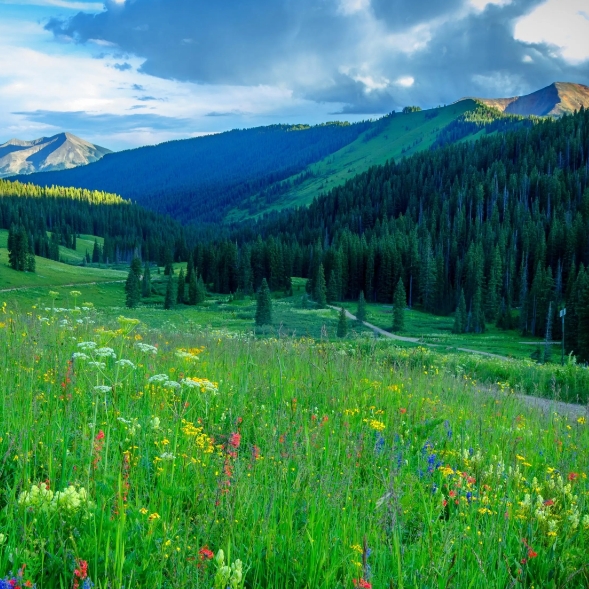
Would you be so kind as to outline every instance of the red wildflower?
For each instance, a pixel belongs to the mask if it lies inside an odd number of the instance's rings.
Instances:
[[[454,490],[450,490],[452,491],[449,491],[449,495],[452,499],[453,498],[456,496],[456,492]]]
[[[570,472],[568,475],[568,479],[569,481],[573,481],[577,480],[579,476],[578,473],[574,472]]]
[[[365,579],[361,578],[362,579],[353,579],[353,583],[354,587],[362,589],[372,589],[372,585],[367,581]]]
[[[544,500],[544,505],[547,506],[553,506],[554,504],[554,500],[550,499],[545,501]]]
[[[231,434],[229,440],[229,445],[235,448],[239,448],[241,439],[241,434],[238,432]]]
[[[214,553],[208,548],[207,544],[200,549],[198,553],[201,561],[208,560],[210,560],[214,558]]]
[[[83,560],[78,560],[77,563],[78,567],[74,570],[73,589],[79,589],[79,582],[85,580],[88,576],[88,565],[87,561]]]
[[[538,556],[537,552],[536,552],[531,548],[529,548],[528,551],[528,558],[532,559]]]
[[[401,414],[405,414],[407,413],[407,409],[405,408],[400,408],[399,410]]]

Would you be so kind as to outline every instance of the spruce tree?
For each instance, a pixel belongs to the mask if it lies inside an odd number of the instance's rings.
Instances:
[[[202,304],[206,299],[206,287],[203,280],[201,276],[199,276],[197,281],[196,298],[196,304]]]
[[[126,306],[129,308],[135,308],[138,304],[140,300],[141,296],[141,285],[139,279],[137,275],[134,271],[132,267],[130,267],[127,279],[125,284],[126,302]]]
[[[366,303],[364,295],[364,291],[361,291],[358,300],[358,304],[356,313],[356,317],[358,321],[362,322],[366,321],[367,316]]]
[[[257,303],[255,317],[255,322],[257,326],[269,325],[272,324],[272,304],[270,291],[266,280],[264,277],[257,297]]]
[[[340,309],[337,328],[337,338],[345,338],[348,332],[348,328],[347,315],[345,310],[343,307]]]
[[[164,302],[164,309],[168,310],[172,308],[174,304],[175,297],[174,286],[174,282],[172,274],[169,274],[167,284],[165,297]]]
[[[582,281],[579,287],[578,302],[576,310],[576,315],[578,319],[577,337],[578,343],[576,351],[579,359],[584,362],[589,362],[589,277],[585,271]]]
[[[337,301],[339,297],[338,294],[337,282],[335,272],[332,271],[329,279],[326,294],[326,299],[327,303],[331,304]]]
[[[323,264],[320,264],[317,274],[317,278],[315,282],[314,294],[314,298],[319,308],[325,308],[327,301],[327,293],[325,277]]]
[[[197,282],[196,273],[193,271],[190,276],[190,282],[188,286],[188,305],[197,305]]]
[[[406,293],[402,279],[400,278],[396,287],[394,295],[393,322],[393,331],[398,332],[404,329],[404,318],[406,303],[407,305]]]
[[[177,296],[176,300],[178,304],[183,304],[185,301],[185,287],[186,285],[185,280],[185,276],[183,268],[181,268],[178,276],[177,291]]]
[[[95,239],[93,248],[92,257],[92,263],[98,263],[100,262],[101,254],[100,247],[97,240]]]
[[[147,261],[145,263],[142,281],[141,283],[142,291],[142,297],[151,297],[151,282],[150,267]]]
[[[141,279],[142,271],[142,266],[141,261],[138,257],[134,257],[132,261],[130,266],[131,270],[135,273],[138,279]]]
[[[463,289],[461,289],[459,303],[455,313],[454,325],[452,331],[456,334],[461,334],[466,331],[467,315],[465,298]]]

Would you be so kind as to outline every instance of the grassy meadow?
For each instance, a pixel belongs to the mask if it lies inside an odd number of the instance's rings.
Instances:
[[[25,310],[25,302],[4,304],[0,311],[0,370],[3,390],[0,413],[0,534],[0,574],[13,576],[20,586],[57,587],[297,588],[586,587],[589,580],[585,548],[589,539],[589,486],[586,479],[589,432],[584,419],[541,414],[510,394],[492,394],[467,374],[437,360],[444,357],[424,348],[403,349],[363,336],[338,342],[302,337],[264,337],[180,320],[181,315],[147,308],[128,312],[131,320],[86,304],[89,292],[52,295]]]

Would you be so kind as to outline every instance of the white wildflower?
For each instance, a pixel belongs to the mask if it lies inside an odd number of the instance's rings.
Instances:
[[[110,386],[102,385],[98,385],[94,387],[94,391],[101,393],[106,393],[111,391],[112,389],[112,387]]]
[[[152,384],[161,384],[169,380],[169,379],[168,375],[164,374],[158,374],[154,375],[148,379],[148,382]]]
[[[172,453],[166,452],[164,452],[158,457],[162,460],[167,461],[171,461],[175,459],[175,457]]]
[[[82,352],[74,352],[72,355],[72,359],[75,360],[87,360],[88,358],[87,354],[86,354]]]
[[[89,364],[88,365],[99,369],[103,369],[106,368],[106,364],[104,362],[92,361],[87,363]]]
[[[78,347],[83,350],[85,351],[89,351],[93,350],[97,348],[97,346],[96,342],[90,341],[86,342],[82,342],[78,343]]]
[[[134,345],[140,350],[140,351],[146,353],[157,354],[158,351],[156,347],[145,343],[139,342]]]
[[[96,350],[95,351],[95,355],[99,357],[108,358],[116,358],[116,354],[114,350],[112,348],[108,347],[103,347]]]
[[[114,363],[122,367],[127,367],[135,370],[135,366],[133,362],[127,359],[121,359],[117,361]]]

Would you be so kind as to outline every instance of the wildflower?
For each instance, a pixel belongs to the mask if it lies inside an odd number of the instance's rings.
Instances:
[[[162,384],[168,381],[169,381],[169,379],[168,375],[164,374],[156,374],[149,378],[148,381],[151,384]]]
[[[577,421],[580,425],[581,423],[581,425],[586,423],[586,418],[583,416],[582,416],[577,419]]]
[[[172,461],[176,458],[175,457],[172,453],[167,452],[163,452],[159,457],[161,460],[166,461]]]
[[[107,393],[111,391],[112,389],[112,387],[111,386],[103,385],[98,385],[94,387],[94,391],[101,393]]]
[[[354,579],[352,580],[354,587],[362,589],[372,589],[372,585],[369,582],[362,578],[358,579]]]
[[[139,349],[141,352],[148,353],[155,355],[156,355],[158,351],[156,347],[151,345],[140,342],[139,342],[135,344],[135,347]]]
[[[95,350],[95,355],[102,358],[116,358],[116,354],[114,350],[112,348],[108,347],[103,347]]]
[[[96,342],[90,341],[86,342],[82,342],[78,343],[78,348],[79,348],[84,351],[91,351],[97,348],[97,346]]]
[[[577,480],[579,476],[578,473],[574,472],[570,472],[567,477],[570,482]]]
[[[208,560],[212,560],[215,556],[213,552],[209,549],[207,545],[205,545],[198,551],[199,557],[201,561]]]
[[[153,417],[150,421],[149,424],[152,429],[156,430],[160,428],[160,418],[156,416],[157,417]]]
[[[88,576],[88,565],[87,561],[83,560],[77,560],[77,566],[74,570],[73,589],[79,589],[79,582],[87,580]],[[84,587],[86,587],[86,583],[84,583]]]
[[[104,362],[92,361],[90,362],[88,362],[88,366],[90,366],[98,369],[102,369],[106,368],[106,364]]]
[[[133,369],[135,369],[135,364],[129,360],[127,359],[121,359],[117,361],[114,363],[122,367],[127,367]]]
[[[407,409],[405,408],[400,408],[399,410],[401,414],[405,414],[407,413]]]
[[[236,449],[239,448],[241,439],[241,434],[238,432],[231,434],[229,440],[229,445]]]
[[[87,354],[86,354],[82,352],[74,352],[72,355],[72,360],[87,360],[88,358]]]
[[[150,521],[154,521],[155,520],[160,519],[161,516],[156,512],[154,512],[148,516],[148,520]]]
[[[181,384],[175,381],[169,380],[165,382],[164,381],[163,385],[165,388],[176,389],[181,388]]]

